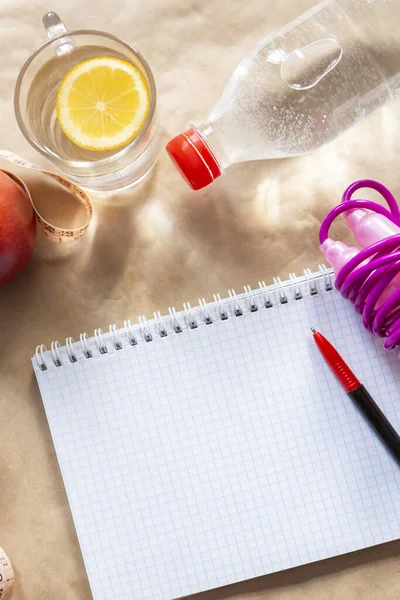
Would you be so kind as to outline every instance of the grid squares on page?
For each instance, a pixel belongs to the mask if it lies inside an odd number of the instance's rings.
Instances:
[[[110,598],[172,599],[399,537],[400,527],[395,513],[400,499],[400,478],[390,456],[322,364],[315,347],[310,343],[309,326],[319,327],[338,346],[398,428],[400,423],[396,408],[400,399],[398,387],[399,367],[362,329],[354,310],[335,291],[237,317],[136,346],[37,375],[95,600]],[[104,587],[104,569],[117,574],[114,588]]]

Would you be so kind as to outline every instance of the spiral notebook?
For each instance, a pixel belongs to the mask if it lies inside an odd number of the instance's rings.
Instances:
[[[400,365],[395,355],[386,353],[379,342],[366,332],[353,308],[332,288],[331,273],[322,267],[321,272],[281,281],[236,295],[233,290],[225,300],[216,295],[210,304],[202,300],[195,309],[186,303],[180,313],[171,308],[168,314],[133,325],[128,320],[120,330],[114,325],[105,333],[97,329],[93,338],[83,334],[78,343],[69,338],[63,347],[54,341],[49,351],[41,345],[32,358],[95,600],[169,600],[399,538],[400,469],[328,371],[311,339],[310,325],[320,329],[342,352],[392,422],[400,430]]]

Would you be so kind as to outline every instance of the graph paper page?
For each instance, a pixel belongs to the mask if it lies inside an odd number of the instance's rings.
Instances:
[[[227,319],[155,339],[93,357],[36,372],[95,600],[168,600],[400,538],[400,469],[327,369],[312,341],[309,325],[319,329],[338,347],[394,425],[400,431],[400,367],[395,355],[383,352],[381,343],[365,332],[353,308],[334,291],[251,312],[247,308],[239,318],[230,313]]]

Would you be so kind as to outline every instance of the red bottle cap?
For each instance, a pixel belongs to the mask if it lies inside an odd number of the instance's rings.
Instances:
[[[194,128],[190,128],[169,141],[166,147],[168,153],[177,168],[183,177],[193,190],[201,189],[211,183],[222,174],[221,168],[209,147],[198,131]]]

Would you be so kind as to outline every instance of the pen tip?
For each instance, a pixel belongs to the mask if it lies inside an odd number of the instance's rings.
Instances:
[[[317,332],[315,328],[311,327],[310,328],[313,334],[316,334]]]

